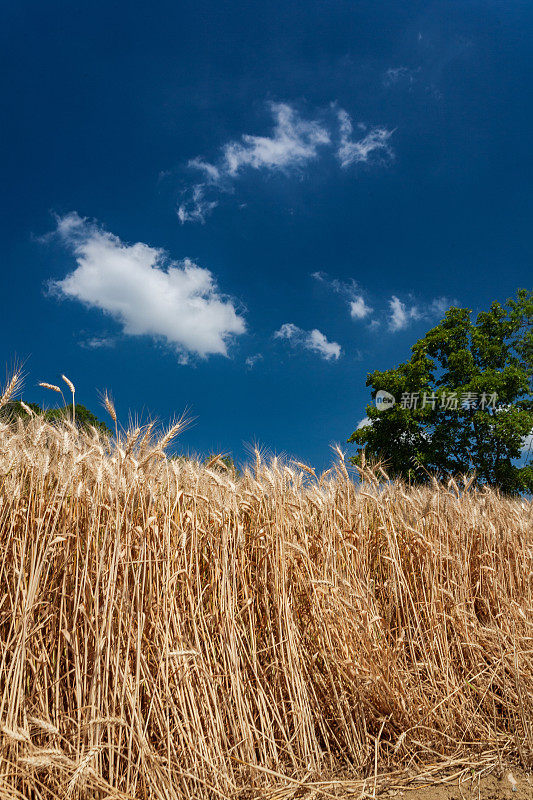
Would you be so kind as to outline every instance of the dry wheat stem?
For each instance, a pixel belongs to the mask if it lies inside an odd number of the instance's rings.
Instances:
[[[39,416],[0,422],[0,790],[2,796],[76,799],[269,797],[284,800],[297,796],[374,795],[416,774],[428,782],[469,769],[486,770],[505,763],[530,766],[533,752],[533,515],[531,502],[456,483],[411,488],[385,480],[379,468],[364,464],[358,485],[350,477],[340,448],[336,465],[322,476],[304,464],[257,456],[240,477],[214,456],[205,466],[193,459],[166,459],[164,449],[183,427],[183,419],[157,439],[153,425],[119,433],[115,408],[106,394],[103,401],[115,423],[114,441],[66,422],[52,425]]]

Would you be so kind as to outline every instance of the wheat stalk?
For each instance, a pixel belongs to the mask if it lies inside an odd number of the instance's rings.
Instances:
[[[59,386],[55,385],[45,382],[39,382],[39,386],[43,387],[58,393],[62,394],[62,391]]]
[[[73,383],[63,374],[61,377],[68,387],[71,393],[72,397],[72,421],[75,425],[75,387]]]
[[[0,409],[10,402],[21,387],[23,379],[21,370],[15,370],[4,388],[2,393],[0,396]]]
[[[93,746],[79,762],[68,784],[65,796],[65,800],[71,797],[77,785],[89,768],[92,760],[102,750],[101,746]]]
[[[517,775],[515,764],[527,765],[533,756],[533,511],[530,499],[509,499],[490,489],[476,490],[468,475],[453,482],[412,488],[388,479],[379,466],[366,462],[356,483],[340,458],[327,473],[259,453],[240,475],[219,468],[219,459],[166,458],[164,450],[185,427],[180,418],[158,440],[152,424],[118,435],[117,413],[106,393],[103,402],[115,424],[115,440],[62,421],[52,425],[40,414],[0,424],[0,796],[121,798],[150,797],[183,800],[253,796],[281,800],[302,796],[375,796],[417,776],[427,783],[496,768]]]

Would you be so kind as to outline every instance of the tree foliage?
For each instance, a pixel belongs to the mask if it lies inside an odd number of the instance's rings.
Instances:
[[[32,403],[25,403],[24,405],[19,401],[12,401],[6,405],[3,411],[5,416],[18,417],[26,418],[30,415],[24,406],[29,407],[34,414],[43,416],[46,420],[51,422],[64,420],[62,419],[72,420],[73,416],[72,403],[61,408],[49,409],[42,409],[38,404]],[[107,425],[96,417],[93,413],[84,406],[80,404],[76,404],[75,411],[75,421],[77,426],[82,429],[87,429],[93,427],[104,435],[111,435],[111,432]]]
[[[374,398],[380,389],[394,396],[396,403],[382,412],[374,405],[367,405],[368,424],[357,429],[348,439],[360,448],[353,461],[360,464],[363,449],[367,456],[386,461],[389,474],[413,481],[425,482],[431,473],[441,478],[475,471],[478,483],[496,486],[509,494],[533,490],[533,467],[516,462],[521,458],[525,439],[533,430],[533,292],[519,289],[515,299],[510,299],[503,305],[494,301],[488,311],[480,312],[473,322],[471,310],[453,307],[448,310],[444,319],[413,346],[411,359],[393,369],[372,372],[366,377]]]

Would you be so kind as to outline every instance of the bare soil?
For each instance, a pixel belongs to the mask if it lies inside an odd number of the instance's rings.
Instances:
[[[420,787],[406,787],[401,790],[390,790],[385,792],[383,797],[395,797],[401,800],[533,800],[533,776],[515,771],[510,772],[506,770],[502,777],[492,774],[484,777],[464,778],[456,782]]]

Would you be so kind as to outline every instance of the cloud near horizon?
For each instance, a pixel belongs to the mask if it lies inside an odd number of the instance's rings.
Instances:
[[[121,324],[124,334],[131,336],[148,336],[165,341],[176,350],[184,364],[192,354],[203,358],[215,354],[226,356],[228,345],[234,337],[246,332],[245,318],[238,314],[233,300],[220,293],[214,275],[207,269],[201,268],[188,258],[178,261],[170,260],[165,251],[142,243],[126,244],[117,236],[103,229],[95,223],[73,212],[57,219],[56,235],[75,254],[77,267],[63,279],[50,284],[52,290],[61,296],[78,301],[91,308],[96,308],[109,315]]]
[[[293,346],[300,347],[317,353],[326,360],[338,360],[342,353],[341,347],[338,343],[328,341],[325,335],[317,329],[306,331],[291,323],[285,323],[273,334],[274,338],[285,339]]]
[[[270,109],[273,119],[273,128],[270,137],[245,134],[237,141],[231,141],[221,146],[219,158],[213,164],[197,156],[188,162],[188,167],[202,173],[202,180],[189,187],[184,201],[178,205],[177,214],[181,223],[192,222],[204,223],[207,217],[219,202],[214,197],[222,192],[231,192],[234,183],[245,170],[257,170],[286,173],[303,168],[319,157],[321,148],[334,148],[336,157],[342,168],[369,161],[372,154],[380,152],[384,157],[393,158],[393,153],[388,142],[393,131],[380,127],[368,128],[361,126],[362,136],[357,139],[353,139],[353,126],[349,114],[343,109],[332,107],[335,111],[335,122],[322,113],[322,119],[305,119],[289,103],[270,103]]]

